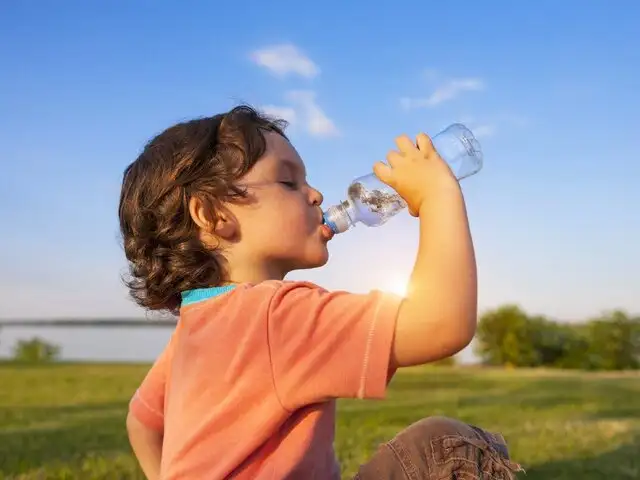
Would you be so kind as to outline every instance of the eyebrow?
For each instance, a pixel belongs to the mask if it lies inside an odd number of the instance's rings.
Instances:
[[[301,173],[306,179],[306,171],[305,167],[300,165],[299,163],[287,158],[281,158],[280,161],[281,168],[285,168],[294,173]]]

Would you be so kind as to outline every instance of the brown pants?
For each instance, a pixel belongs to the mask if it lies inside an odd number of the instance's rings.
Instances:
[[[523,471],[521,467],[510,460],[506,443],[502,435],[488,432],[477,427],[444,417],[430,417],[414,423],[390,441],[380,446],[378,450],[367,463],[361,466],[353,480],[512,480],[516,478],[515,472]]]

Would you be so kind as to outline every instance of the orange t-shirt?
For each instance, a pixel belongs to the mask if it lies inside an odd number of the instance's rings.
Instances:
[[[194,290],[189,295],[197,301],[182,306],[178,325],[168,345],[152,367],[131,401],[130,410],[137,419],[149,427],[164,432],[160,478],[164,480],[237,478],[256,479],[338,479],[341,473],[333,450],[336,398],[383,398],[388,380],[388,369],[397,313],[401,298],[377,291],[366,294],[327,291],[308,282],[268,281],[256,285],[242,284],[231,290],[218,288]]]

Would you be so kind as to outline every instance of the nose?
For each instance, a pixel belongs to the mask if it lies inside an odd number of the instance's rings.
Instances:
[[[322,193],[317,190],[311,187],[310,192],[310,197],[312,205],[316,206],[320,206],[321,205],[323,201],[323,197]]]

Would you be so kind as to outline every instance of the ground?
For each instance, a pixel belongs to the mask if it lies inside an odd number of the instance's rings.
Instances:
[[[503,434],[509,443],[512,457],[523,465],[528,473],[520,477],[532,480],[640,479],[640,375],[632,373],[598,374],[528,370],[503,370],[468,368],[431,367],[405,370],[396,376],[385,401],[341,401],[336,446],[346,479],[374,451],[378,443],[419,418],[431,415],[448,415]],[[0,363],[0,479],[107,479],[122,480],[143,478],[128,447],[124,426],[128,399],[148,369],[146,365],[63,364],[46,366],[22,366]]]

